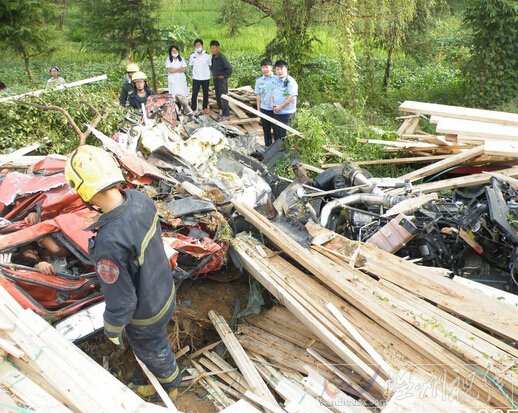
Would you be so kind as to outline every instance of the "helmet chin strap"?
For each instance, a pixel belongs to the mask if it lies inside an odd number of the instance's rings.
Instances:
[[[83,200],[83,202],[87,207],[89,210],[94,211],[100,213],[102,213],[102,210],[99,208],[95,206],[89,202]]]

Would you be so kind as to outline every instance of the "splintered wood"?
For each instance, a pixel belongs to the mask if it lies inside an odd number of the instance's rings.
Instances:
[[[512,367],[517,365],[518,349],[508,344],[518,341],[518,325],[513,307],[442,277],[369,245],[354,242],[338,237],[309,251],[303,248],[254,210],[235,203],[236,209],[282,251],[298,263],[298,268],[248,237],[238,235],[234,247],[248,272],[272,293],[306,328],[292,327],[279,316],[276,323],[268,322],[272,315],[261,321],[259,316],[250,319],[251,326],[242,326],[240,341],[245,349],[265,358],[279,370],[285,369],[300,374],[307,373],[306,366],[317,371],[323,377],[337,384],[340,390],[368,406],[399,405],[392,399],[401,397],[402,385],[411,390],[408,396],[420,401],[423,411],[451,411],[447,404],[439,403],[438,398],[449,396],[456,411],[475,411],[500,407],[512,408],[512,393],[518,382],[518,374]],[[307,357],[300,349],[306,345],[313,361],[308,364]]]
[[[229,103],[230,113],[230,119],[223,124],[236,128],[240,133],[249,134],[254,134],[261,137],[263,134],[260,122],[260,118],[256,116],[251,116],[238,105],[234,102]],[[229,89],[228,95],[233,99],[239,103],[245,104],[248,106],[256,107],[256,97],[253,90],[250,86],[246,86],[234,89]],[[219,109],[217,105],[214,92],[212,90],[209,95],[210,96],[209,105],[209,115],[215,119],[219,114]],[[201,103],[199,103],[199,107],[201,108]]]
[[[518,114],[411,101],[406,101],[398,107],[401,112],[411,113],[401,117],[402,123],[397,131],[398,139],[394,140],[372,139],[360,139],[359,142],[383,146],[386,153],[409,153],[415,156],[402,158],[373,160],[361,162],[362,165],[396,164],[403,164],[425,162],[432,162],[442,158],[444,165],[450,164],[456,166],[461,164],[479,166],[498,164],[504,167],[518,165]],[[436,134],[426,132],[420,127],[427,122],[435,128]],[[326,168],[340,165],[327,163],[320,166]],[[413,180],[419,179],[417,172],[411,174]]]
[[[2,411],[8,407],[8,411],[33,411],[53,413],[80,412],[118,412],[122,413],[137,412],[170,412],[179,411],[173,406],[169,409],[148,403],[143,400],[70,342],[63,337],[49,324],[29,309],[25,310],[0,286],[0,400],[2,400]]]

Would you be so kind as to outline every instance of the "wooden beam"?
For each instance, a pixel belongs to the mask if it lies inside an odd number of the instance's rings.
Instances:
[[[361,160],[353,161],[359,166],[381,165],[386,164],[403,164],[422,163],[426,163],[433,162],[444,159],[454,155],[435,155],[433,156],[413,157],[397,158],[389,159],[367,160]],[[321,167],[325,169],[338,166],[342,166],[344,163],[332,163],[330,164],[323,164]]]
[[[378,365],[386,373],[388,377],[394,377],[397,375],[394,371],[383,358],[365,339],[347,319],[342,312],[339,311],[332,303],[328,303],[327,308],[331,313],[347,330],[351,335],[362,347],[372,358]]]
[[[238,106],[242,108],[255,115],[265,119],[278,126],[283,128],[289,132],[297,136],[303,136],[300,132],[285,124],[271,117],[266,115],[250,106],[247,105],[227,95],[223,94],[221,98],[233,103]]]
[[[338,355],[365,379],[373,384],[382,393],[387,390],[387,383],[371,368],[366,364],[342,342],[335,337],[333,333],[318,321],[315,317],[287,292],[285,288],[275,282],[268,274],[269,270],[267,265],[258,256],[254,257],[252,256],[237,244],[235,248],[243,262],[246,269],[270,291],[276,291],[281,298],[283,304],[294,314],[316,335]]]
[[[448,179],[417,185],[413,187],[413,192],[420,193],[418,192],[426,193],[439,192],[437,191],[452,189],[459,187],[467,187],[485,184],[489,183],[490,176],[485,173],[481,173],[461,177]],[[513,167],[511,168],[505,169],[498,171],[501,174],[512,177],[518,177],[518,167]],[[403,192],[404,191],[399,189],[389,191],[391,194]]]
[[[484,153],[484,146],[481,145],[467,151],[454,155],[442,160],[422,168],[416,170],[401,176],[400,179],[407,179],[413,182],[436,173],[444,170],[450,167],[461,164],[468,160],[480,155]]]
[[[260,122],[260,118],[258,117],[251,118],[247,117],[246,119],[238,119],[226,121],[225,124],[230,125],[240,125],[248,123],[259,122]]]
[[[461,119],[472,120],[508,125],[513,125],[518,126],[518,114],[503,112],[478,109],[430,103],[411,101],[405,101],[400,105],[399,110],[402,112],[416,113]]]
[[[252,390],[259,396],[276,405],[278,405],[274,397],[264,382],[256,369],[223,317],[210,310],[208,314],[209,317],[217,331],[244,377]]]
[[[73,87],[95,82],[107,79],[107,75],[102,75],[82,80],[68,83],[56,87],[51,89],[42,89],[35,91],[8,97],[0,98],[0,103],[32,96],[37,96],[43,93],[51,91],[57,91]]]
[[[9,163],[18,158],[22,157],[27,154],[39,148],[41,144],[37,143],[34,143],[34,144],[21,148],[10,153],[6,155],[2,155],[0,158],[0,166],[2,166]]]
[[[473,137],[479,137],[491,139],[518,139],[518,126],[498,125],[490,123],[456,119],[439,117],[437,120],[437,124],[436,128],[437,132],[454,134],[459,135],[465,135]]]
[[[486,139],[483,144],[484,150],[484,154],[489,155],[496,156],[511,157],[518,158],[518,142],[510,140],[492,140]]]

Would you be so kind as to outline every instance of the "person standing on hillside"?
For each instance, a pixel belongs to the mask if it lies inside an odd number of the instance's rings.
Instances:
[[[4,82],[0,81],[0,94],[4,93],[7,94],[11,93],[11,89],[7,87],[7,86]]]
[[[168,72],[168,92],[173,95],[188,96],[188,88],[185,73],[187,66],[185,60],[180,56],[179,47],[173,44],[169,49],[169,56],[165,63],[166,68]]]
[[[175,310],[176,292],[172,274],[161,237],[159,217],[154,202],[139,190],[121,190],[120,186],[125,180],[120,167],[112,155],[100,148],[83,144],[68,157],[65,168],[65,175],[68,185],[75,190],[84,202],[99,209],[101,213],[97,221],[86,229],[96,234],[89,241],[89,254],[96,270],[106,304],[104,312],[104,331],[109,340],[119,348],[124,348],[124,332],[134,353],[156,377],[171,399],[177,397],[177,388],[183,379],[169,343],[167,327]],[[157,394],[152,384],[144,384],[137,372],[134,376],[135,391],[143,397],[156,398]]]
[[[273,118],[287,125],[290,125],[296,111],[297,98],[298,94],[298,85],[294,78],[288,75],[288,64],[283,60],[279,60],[274,64],[276,77],[272,95],[272,102]],[[274,136],[276,140],[286,136],[286,129],[274,124],[273,127]]]
[[[64,78],[60,77],[59,74],[59,68],[56,66],[50,68],[49,73],[50,71],[51,77],[47,80],[47,84],[46,86],[47,88],[54,87],[58,85],[62,85],[66,83],[65,82]]]
[[[202,106],[204,114],[208,114],[209,87],[211,63],[211,57],[203,48],[203,40],[197,38],[194,42],[194,51],[190,56],[189,61],[189,65],[192,69],[192,75],[193,83],[192,87],[191,108],[193,111],[197,110],[197,100],[199,91],[201,86],[203,93],[203,101]]]
[[[131,63],[126,66],[125,80],[122,86],[120,95],[119,100],[119,104],[125,107],[128,102],[128,96],[135,91],[132,82],[132,77],[134,73],[140,70],[138,65],[134,63]]]
[[[210,43],[212,54],[212,60],[211,67],[217,103],[221,111],[221,116],[217,119],[220,121],[227,121],[230,115],[229,108],[229,104],[225,99],[221,99],[221,95],[228,93],[228,79],[232,73],[232,66],[228,60],[220,51],[220,43],[216,40],[212,40]]]
[[[255,89],[257,108],[260,112],[268,116],[273,117],[272,104],[272,93],[276,77],[272,71],[272,62],[268,59],[263,59],[261,62],[261,66],[262,76],[256,79],[255,85]],[[272,123],[264,118],[261,118],[261,122],[263,130],[265,146],[270,146],[272,143]]]

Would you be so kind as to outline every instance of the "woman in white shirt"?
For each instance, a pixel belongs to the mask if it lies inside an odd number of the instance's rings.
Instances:
[[[188,90],[185,72],[187,65],[184,59],[180,55],[178,46],[174,45],[169,48],[169,56],[165,63],[168,73],[168,89],[170,94],[177,95],[188,96]]]
[[[51,76],[48,80],[46,86],[47,88],[65,84],[65,80],[61,77],[59,75],[59,69],[56,65],[49,70]]]

